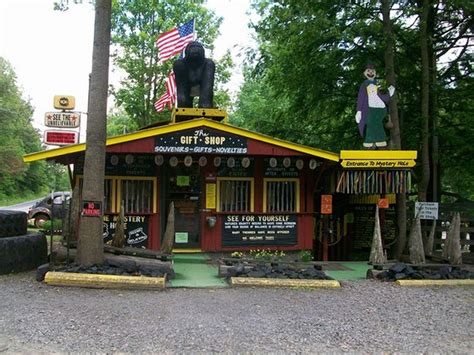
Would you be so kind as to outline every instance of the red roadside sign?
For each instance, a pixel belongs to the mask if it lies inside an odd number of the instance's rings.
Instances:
[[[78,132],[74,131],[56,130],[48,130],[44,132],[44,143],[54,145],[69,145],[78,143]]]

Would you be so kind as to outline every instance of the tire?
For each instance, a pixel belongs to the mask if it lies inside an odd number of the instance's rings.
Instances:
[[[0,274],[6,274],[14,272],[18,272],[32,270],[47,262],[47,243],[44,234],[40,233],[31,233],[26,235],[3,238],[0,238]]]
[[[46,221],[49,221],[50,219],[48,215],[41,213],[39,213],[34,216],[34,223],[35,227],[41,229]]]
[[[25,212],[8,210],[3,210],[5,211],[0,211],[0,238],[7,237],[23,235],[27,234],[27,215]]]

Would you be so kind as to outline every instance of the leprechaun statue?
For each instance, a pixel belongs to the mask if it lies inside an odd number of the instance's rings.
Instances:
[[[366,79],[360,86],[357,102],[357,112],[355,118],[359,128],[359,132],[364,139],[363,147],[367,149],[384,149],[387,145],[387,139],[384,127],[384,119],[387,113],[386,105],[395,92],[395,88],[391,86],[388,87],[388,94],[381,94],[375,78],[376,74],[375,68],[372,64],[368,64],[364,72]]]

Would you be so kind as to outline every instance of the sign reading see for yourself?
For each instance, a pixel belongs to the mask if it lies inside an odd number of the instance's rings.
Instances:
[[[166,134],[156,137],[154,151],[157,153],[199,153],[234,154],[247,154],[247,142],[246,138],[203,127],[204,128],[185,130]]]
[[[297,215],[223,215],[222,228],[222,246],[241,246],[264,245],[295,245],[297,242]]]

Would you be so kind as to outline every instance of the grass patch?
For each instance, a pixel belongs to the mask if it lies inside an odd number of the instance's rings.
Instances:
[[[26,193],[21,195],[9,196],[0,195],[0,206],[8,206],[13,205],[32,200],[38,199],[47,195],[49,193],[46,191],[41,191],[43,192],[33,193],[32,192]]]

